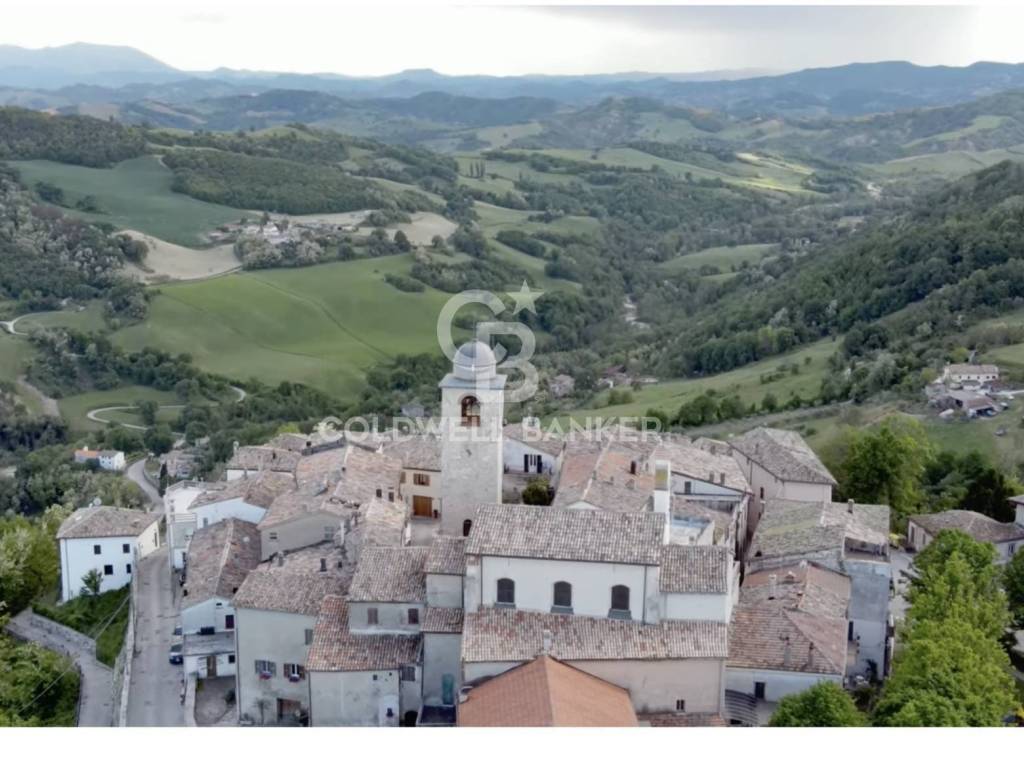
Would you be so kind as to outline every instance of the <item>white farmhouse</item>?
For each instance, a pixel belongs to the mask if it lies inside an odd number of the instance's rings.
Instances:
[[[91,461],[96,462],[96,466],[105,471],[122,471],[125,467],[125,456],[123,452],[115,450],[91,450],[86,446],[81,449],[77,449],[74,453],[74,459],[76,463],[87,463]]]
[[[235,675],[236,657],[234,596],[246,577],[260,562],[260,543],[256,525],[245,521],[230,518],[196,531],[189,545],[187,578],[182,588],[181,617],[184,669],[186,675],[195,673],[199,678]]]
[[[61,556],[61,600],[66,601],[78,596],[83,586],[82,578],[91,571],[96,570],[101,574],[101,592],[119,589],[131,582],[134,563],[159,548],[159,516],[142,510],[105,506],[96,506],[77,509],[61,525],[56,536]]]
[[[999,367],[991,364],[947,364],[944,368],[941,381],[954,388],[980,389],[985,387],[999,379]]]

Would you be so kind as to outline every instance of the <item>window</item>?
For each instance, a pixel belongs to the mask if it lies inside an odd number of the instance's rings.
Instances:
[[[129,564],[126,564],[126,573],[130,575],[132,572],[132,567],[131,563],[127,563]]]
[[[276,541],[278,540],[278,536],[277,532],[273,532],[269,533],[268,537],[270,541]]]
[[[276,674],[276,663],[271,661],[263,660],[255,660],[255,670],[258,676],[264,679],[273,678]]]
[[[236,659],[235,655],[233,654],[229,654],[228,657],[228,663],[233,664],[235,663]]]
[[[468,537],[472,526],[472,520],[468,519],[463,521],[462,532],[463,537]]]
[[[378,613],[378,609],[375,607],[368,607],[367,610],[367,624],[372,625],[377,625],[379,621]]]
[[[101,545],[98,545],[98,544],[93,546],[93,551],[95,555],[98,555],[102,553],[101,549]]]
[[[323,537],[325,541],[330,541],[333,537],[335,532],[335,528],[331,526],[324,526],[324,535]]]
[[[496,602],[501,605],[514,606],[515,602],[515,584],[512,579],[504,578],[500,578],[497,582],[497,598]]]
[[[630,464],[629,471],[631,475],[637,475],[637,464],[636,460],[631,460]]]
[[[306,671],[302,665],[291,663],[285,663],[283,666],[284,675],[292,682],[297,682],[305,679]]]
[[[112,564],[104,564],[104,575],[113,575],[114,571]]]
[[[414,473],[413,477],[413,481],[415,485],[424,486],[430,486],[430,475],[423,473]]]
[[[765,497],[764,488],[762,485],[759,490],[759,496],[762,501]]]
[[[377,488],[375,494],[377,498],[383,498],[383,492],[381,488]]]
[[[476,397],[469,395],[461,399],[461,422],[462,426],[475,427],[480,425],[480,404]]]
[[[676,711],[681,712],[686,712],[685,705],[685,699],[677,699],[675,705]]]
[[[390,502],[394,502],[395,500],[395,494],[393,490],[389,490],[388,493],[388,501]]]
[[[313,629],[304,629],[304,639],[305,645],[311,645],[313,641],[313,637],[314,631]]]
[[[225,630],[233,630],[235,626],[235,618],[233,614],[226,614],[225,617]]]
[[[563,581],[559,581],[554,583],[553,592],[553,603],[552,612],[561,613],[572,613],[572,587],[570,583]]]
[[[409,608],[407,614],[408,612],[408,624],[413,625],[419,625],[419,612],[418,608]]]
[[[400,680],[404,682],[416,682],[416,667],[412,665],[406,665],[401,668]]]
[[[630,592],[629,587],[622,585],[614,585],[611,590],[611,609],[609,613],[609,618],[624,619],[631,619],[630,606]]]
[[[122,545],[122,552],[126,554],[130,553],[130,545],[131,544],[125,543],[123,544]]]
[[[754,689],[754,693],[755,699],[762,700],[766,697],[766,686],[765,682],[755,682]]]
[[[407,480],[406,479],[406,472],[402,471],[400,475],[400,482],[401,484],[405,484]]]

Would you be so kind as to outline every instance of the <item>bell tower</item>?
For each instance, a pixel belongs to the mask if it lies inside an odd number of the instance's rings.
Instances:
[[[459,536],[467,535],[479,505],[501,502],[503,469],[503,421],[505,376],[497,373],[494,352],[482,341],[470,341],[459,347],[454,357],[452,371],[440,382],[442,446],[441,451],[441,532],[446,535]]]

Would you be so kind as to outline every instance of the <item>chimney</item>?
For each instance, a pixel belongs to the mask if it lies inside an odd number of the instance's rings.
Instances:
[[[790,639],[788,635],[782,638],[785,642],[784,649],[783,666],[788,667],[791,663],[791,648]]]
[[[850,498],[847,503],[848,513],[852,515],[854,512],[855,503],[854,499]]]
[[[813,659],[815,648],[814,642],[810,642],[808,650],[808,654],[807,665],[809,668],[813,663]]]
[[[327,570],[326,558],[320,558],[320,572],[326,572]]]
[[[542,635],[542,655],[546,656],[550,655],[553,642],[553,636],[550,629],[544,629]]]
[[[277,555],[278,562],[277,563],[279,567],[283,567],[285,558],[283,552],[278,552]]]
[[[772,600],[776,599],[777,595],[777,575],[773,573],[769,575],[769,599]]]
[[[654,512],[662,516],[665,522],[664,529],[664,543],[668,543],[670,539],[672,518],[671,513],[671,463],[666,460],[656,460],[655,465],[655,480],[653,494],[653,506]]]

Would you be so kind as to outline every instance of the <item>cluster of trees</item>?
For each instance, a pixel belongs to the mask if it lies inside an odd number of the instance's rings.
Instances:
[[[34,643],[20,643],[2,631],[8,617],[0,613],[0,664],[6,673],[0,678],[0,727],[36,727],[40,726],[75,727],[80,681],[79,675],[70,659]]]
[[[4,106],[0,111],[0,160],[43,159],[85,166],[103,167],[144,154],[147,141],[139,129],[110,121],[104,121],[82,116],[53,116],[37,111]]]
[[[122,277],[119,272],[127,261],[136,262],[144,258],[146,246],[126,235],[114,235],[104,229],[64,215],[56,208],[39,204],[21,184],[17,172],[0,164],[0,298],[16,300],[25,311],[54,309],[66,298],[85,300],[107,297],[109,313],[137,318],[146,315],[145,294],[139,285]]]
[[[872,713],[873,723],[883,726],[998,727],[1020,706],[1006,651],[1000,642],[1010,619],[994,548],[958,531],[944,531],[914,559],[917,573],[908,593],[909,608],[891,675]]]
[[[172,189],[202,200],[238,208],[274,211],[291,214],[301,214],[392,207],[404,210],[434,210],[434,206],[424,195],[413,192],[393,193],[365,179],[358,178],[346,173],[337,166],[310,164],[287,159],[246,155],[232,152],[177,149],[164,154],[163,161],[174,173]]]

